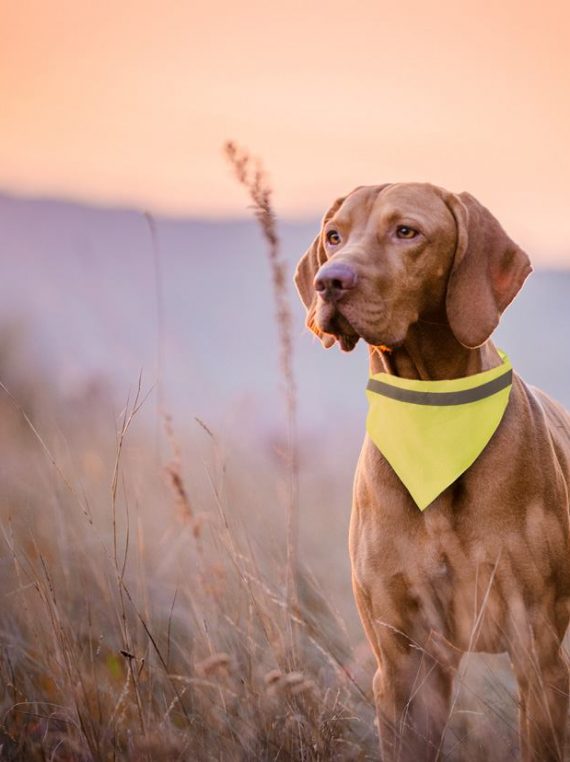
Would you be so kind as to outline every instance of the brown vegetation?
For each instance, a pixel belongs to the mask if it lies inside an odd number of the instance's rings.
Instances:
[[[74,397],[62,398],[47,372],[25,353],[25,336],[12,327],[0,335],[0,464],[0,569],[2,612],[0,623],[0,758],[4,760],[354,760],[377,759],[378,749],[371,692],[372,660],[352,606],[346,544],[352,462],[340,453],[344,471],[301,441],[298,459],[295,429],[295,398],[285,281],[266,183],[254,172],[254,203],[269,213],[265,218],[276,298],[288,426],[284,462],[258,435],[214,431],[207,421],[196,421],[193,428],[177,424],[176,416],[163,418],[164,439],[157,443],[144,385],[140,381],[122,412],[113,411],[113,396],[104,383],[93,383]],[[473,657],[462,664],[444,751],[448,760],[516,759],[516,706],[510,674],[502,658]],[[247,186],[247,160],[234,148],[234,158]],[[297,547],[297,479],[302,500],[300,539]],[[292,567],[295,571],[295,596],[291,592]],[[282,583],[289,568],[289,589]],[[336,609],[348,615],[348,627]]]

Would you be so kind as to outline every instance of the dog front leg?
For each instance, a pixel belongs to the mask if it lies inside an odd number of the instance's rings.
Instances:
[[[453,676],[450,670],[440,666],[430,655],[410,649],[407,653],[400,653],[397,659],[388,661],[384,656],[375,675],[373,684],[380,734],[382,757],[385,762],[431,762],[440,758],[442,738],[449,714]]]
[[[383,762],[429,762],[438,759],[443,732],[448,719],[453,677],[452,658],[448,655],[448,666],[443,666],[426,652],[414,647],[395,627],[393,631],[384,624],[379,626],[375,623],[370,597],[353,575],[353,589],[357,606],[364,629],[379,665],[373,683]]]

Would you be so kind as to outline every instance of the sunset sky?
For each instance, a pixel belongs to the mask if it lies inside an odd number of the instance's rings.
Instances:
[[[455,0],[272,2],[165,1],[7,0],[0,4],[0,190],[11,193],[60,197],[103,204],[141,207],[168,214],[219,216],[250,215],[242,190],[234,181],[222,153],[223,141],[232,138],[263,159],[275,189],[275,205],[279,215],[304,218],[320,216],[332,199],[360,184],[414,180],[430,181],[456,191],[469,190],[496,214],[512,237],[543,262],[570,264],[570,4],[561,2],[513,1],[466,3]]]

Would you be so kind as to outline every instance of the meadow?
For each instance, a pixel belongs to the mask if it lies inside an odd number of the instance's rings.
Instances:
[[[278,341],[267,347],[266,362],[280,364],[284,386],[277,392],[276,423],[269,433],[237,426],[220,429],[205,418],[181,423],[161,398],[160,386],[135,377],[126,399],[102,378],[93,379],[74,396],[64,395],[27,334],[17,323],[4,325],[0,334],[0,563],[2,606],[0,625],[0,760],[52,761],[106,760],[378,760],[378,745],[371,686],[375,665],[352,602],[347,539],[352,474],[356,463],[340,437],[337,446],[320,449],[314,438],[297,432],[295,376],[291,362],[290,306],[283,283],[290,275],[283,266],[262,185],[254,201],[268,248],[275,307],[273,318]],[[442,759],[499,761],[518,758],[516,691],[506,656],[468,655],[460,664]]]
[[[145,390],[136,388],[123,409],[114,410],[105,387],[95,385],[72,405],[59,399],[44,368],[27,366],[19,358],[23,338],[13,329],[3,333],[0,366],[6,389],[0,399],[2,433],[1,570],[2,577],[0,758],[8,760],[361,760],[378,758],[371,685],[374,665],[352,604],[345,537],[350,485],[349,467],[310,458],[310,443],[300,448],[299,488],[302,510],[295,603],[287,599],[286,507],[287,471],[277,442],[248,443],[210,430],[206,421],[195,422],[194,432],[177,432],[176,423],[165,415],[160,435],[144,420]],[[507,662],[501,657],[472,656],[462,667],[446,747],[446,759],[516,759],[516,698]]]

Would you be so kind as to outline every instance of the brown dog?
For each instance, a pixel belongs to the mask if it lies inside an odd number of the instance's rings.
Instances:
[[[463,651],[508,652],[519,686],[521,752],[524,760],[562,760],[568,700],[568,670],[560,648],[569,620],[570,572],[569,490],[570,480],[570,416],[540,390],[530,389],[515,373],[508,406],[500,425],[479,458],[422,513],[388,463],[367,435],[357,466],[349,540],[355,596],[362,622],[379,665],[373,682],[384,760],[437,760],[450,711],[452,680]],[[307,324],[328,348],[337,340],[348,352],[361,337],[370,345],[371,373],[386,372],[410,379],[435,380],[460,378],[496,367],[502,361],[489,337],[532,269],[527,256],[506,234],[493,215],[468,193],[454,194],[426,182],[362,186],[335,202],[324,216],[321,231],[299,263],[294,280],[308,312]]]

